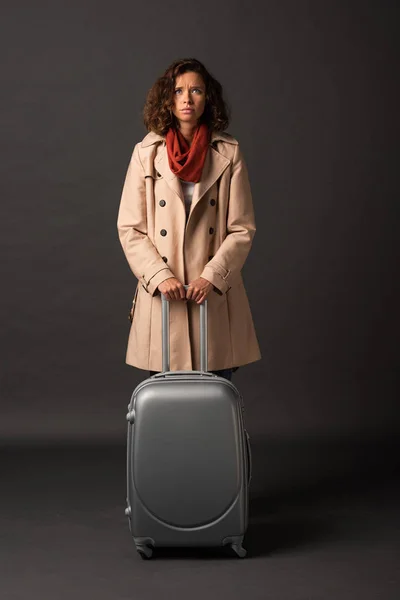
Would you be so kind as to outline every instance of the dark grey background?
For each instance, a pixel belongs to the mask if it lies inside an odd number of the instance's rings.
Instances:
[[[0,435],[3,441],[56,440],[125,440],[125,412],[133,388],[147,374],[124,364],[129,325],[127,318],[136,282],[119,245],[116,222],[123,181],[134,144],[146,134],[140,115],[146,92],[171,61],[179,57],[197,56],[223,85],[234,115],[229,132],[238,138],[249,166],[258,231],[243,273],[262,353],[262,360],[244,367],[233,378],[245,396],[247,425],[250,435],[284,436],[392,432],[399,429],[396,386],[398,379],[398,302],[396,298],[398,222],[393,213],[399,192],[394,151],[398,146],[397,58],[393,49],[397,32],[395,2],[269,1],[257,9],[255,3],[101,2],[3,2],[2,6],[1,195],[1,406]]]
[[[66,0],[5,1],[2,5],[0,40],[2,64],[0,184],[1,188],[0,509],[0,576],[3,595],[14,600],[41,599],[153,600],[159,598],[282,600],[398,600],[400,585],[398,565],[400,524],[398,374],[398,220],[394,205],[398,203],[398,62],[394,47],[398,34],[397,1],[274,0],[261,3],[204,0],[200,3]],[[223,85],[234,114],[230,132],[239,139],[249,167],[258,230],[243,272],[263,358],[239,370],[233,378],[244,396],[253,458],[253,475],[249,496],[249,526],[243,543],[249,554],[244,561],[199,549],[166,551],[146,564],[137,556],[124,511],[126,492],[126,409],[133,389],[147,373],[124,364],[129,325],[127,317],[136,283],[119,244],[116,223],[122,186],[134,144],[146,134],[140,116],[146,92],[172,60],[190,55],[199,58]]]

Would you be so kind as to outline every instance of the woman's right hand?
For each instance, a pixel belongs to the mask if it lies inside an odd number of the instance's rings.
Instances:
[[[171,277],[161,282],[158,286],[158,290],[165,295],[168,300],[186,300],[186,291],[182,283],[175,277]]]

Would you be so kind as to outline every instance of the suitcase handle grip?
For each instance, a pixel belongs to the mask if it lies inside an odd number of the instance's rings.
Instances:
[[[170,343],[169,320],[169,301],[163,293],[161,293],[162,305],[162,372],[169,371],[170,369]],[[199,305],[200,311],[200,370],[204,372],[208,372],[208,359],[207,350],[208,346],[207,337],[207,298]],[[185,283],[184,287],[186,291],[189,286]]]

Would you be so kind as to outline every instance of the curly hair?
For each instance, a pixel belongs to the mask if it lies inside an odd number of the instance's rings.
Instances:
[[[230,122],[230,107],[224,99],[222,86],[209,72],[201,62],[194,58],[187,58],[174,61],[156,81],[148,92],[143,110],[143,120],[147,131],[153,131],[161,135],[165,135],[170,127],[176,127],[178,122],[172,111],[174,104],[174,93],[177,76],[189,71],[199,73],[203,78],[206,89],[206,101],[204,111],[199,120],[199,124],[206,123],[211,130],[222,131],[228,127]]]

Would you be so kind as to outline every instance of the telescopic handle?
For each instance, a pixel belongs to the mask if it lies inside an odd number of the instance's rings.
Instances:
[[[162,300],[162,371],[165,372],[170,370],[170,341],[169,318],[169,301],[162,292],[161,294]],[[207,371],[208,367],[207,344],[207,299],[204,299],[202,303],[199,305],[200,311],[200,367],[201,371]],[[189,286],[185,284],[184,287],[186,291]]]

